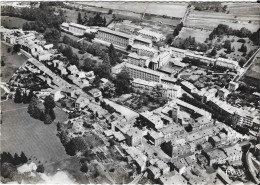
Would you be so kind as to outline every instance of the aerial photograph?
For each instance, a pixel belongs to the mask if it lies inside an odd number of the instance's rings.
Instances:
[[[0,184],[163,184],[184,185],[249,185],[260,184],[260,3],[256,1],[136,1],[86,1],[1,1],[1,57],[0,88],[1,97],[0,152]]]

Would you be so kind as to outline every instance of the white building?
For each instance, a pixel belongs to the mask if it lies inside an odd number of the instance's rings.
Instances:
[[[152,31],[145,29],[141,29],[143,30],[139,30],[138,32],[142,37],[151,39],[152,40],[157,42],[163,40],[167,39],[166,38],[163,34]]]
[[[221,58],[219,57],[216,61],[216,65],[219,66],[225,67],[231,69],[236,69],[239,65],[237,61],[229,60],[230,59]]]

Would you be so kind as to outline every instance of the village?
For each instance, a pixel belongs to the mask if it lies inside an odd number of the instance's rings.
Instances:
[[[77,41],[69,42],[80,45],[73,47],[82,51],[86,44],[92,47],[97,46],[100,53],[108,51],[111,64],[107,64],[105,54],[93,54],[88,51],[84,51],[93,58],[97,57],[96,64],[92,59],[81,65],[79,57],[69,56],[63,47],[65,43],[60,40],[58,45],[46,40],[44,35],[36,31],[31,31],[20,29],[10,29],[1,27],[1,43],[10,48],[11,55],[23,55],[28,58],[14,73],[6,83],[1,83],[1,87],[5,92],[5,96],[1,96],[1,101],[12,101],[16,103],[27,102],[30,116],[47,124],[57,124],[57,136],[69,156],[75,156],[80,162],[80,169],[88,179],[88,183],[95,184],[102,183],[143,184],[236,184],[248,182],[248,172],[252,176],[254,182],[259,183],[259,144],[251,144],[259,141],[260,122],[259,101],[259,87],[253,87],[240,80],[245,74],[251,65],[259,60],[260,53],[258,48],[245,63],[241,64],[236,58],[213,55],[215,48],[209,53],[174,47],[170,44],[157,45],[168,40],[164,33],[142,26],[137,26],[128,21],[124,21],[107,27],[89,26],[72,22],[63,22],[60,27],[62,33],[77,38]],[[65,112],[67,119],[60,121],[55,114],[56,109]],[[89,35],[94,35],[93,39],[88,40]],[[118,60],[112,65],[112,59]]]

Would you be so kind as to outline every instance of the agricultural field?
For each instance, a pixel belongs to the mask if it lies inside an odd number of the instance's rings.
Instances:
[[[12,52],[9,52],[8,54],[8,48],[10,48],[10,47],[2,43],[1,44],[1,60],[4,60],[5,66],[1,66],[1,81],[4,82],[8,82],[9,80],[15,72],[21,65],[27,61],[27,57],[21,54],[13,54],[12,56]]]
[[[27,22],[31,22],[32,21],[28,21],[24,19],[16,17],[2,16],[1,17],[1,26],[5,26],[3,27],[11,29],[16,28],[22,28],[23,24]]]
[[[169,17],[182,18],[184,15],[187,8],[188,3],[163,3],[160,2],[156,3],[149,3],[145,12],[146,13],[150,14],[159,15],[163,16],[164,15]]]
[[[98,13],[96,12],[101,12],[99,11],[95,12],[93,9],[85,10],[74,10],[66,9],[62,8],[63,11],[65,11],[65,14],[66,22],[72,22],[77,23],[78,13],[80,12],[83,19],[85,14],[85,12],[88,19],[90,19],[88,18],[93,17]],[[101,13],[101,16],[106,18],[106,22],[109,23],[112,19],[112,15],[110,14],[105,13]]]
[[[203,43],[208,37],[209,39],[209,34],[212,32],[207,30],[202,29],[198,29],[186,27],[183,27],[178,36],[180,38],[184,39],[190,37],[188,36],[195,37],[195,41],[198,42]]]
[[[184,23],[184,26],[188,27],[197,28],[201,28],[205,29],[212,30],[220,24],[226,24],[230,27],[234,29],[242,29],[240,28],[245,27],[249,30],[253,32],[257,31],[257,30],[260,26],[260,14],[253,16],[248,16],[248,14],[241,14],[237,15],[218,12],[214,12],[198,11],[192,10],[187,18]]]
[[[31,118],[27,111],[28,104],[15,104],[12,99],[8,101],[1,103],[2,118],[1,133],[1,150],[3,151],[10,152],[11,154],[24,152],[27,157],[32,159],[30,160],[37,164],[40,162],[45,165],[54,163],[65,159],[69,157],[66,153],[64,148],[59,139],[56,135],[57,134],[56,123],[58,121],[64,121],[68,118],[65,112],[59,109],[55,108],[56,119],[53,123],[49,125],[45,125],[42,121]]]
[[[79,4],[97,7],[103,8],[115,10],[128,11],[138,13],[140,14],[145,13],[150,14],[163,16],[164,15],[170,17],[182,18],[184,15],[187,7],[187,3],[158,3],[160,4],[156,3],[134,2],[85,2],[83,3],[79,3]]]

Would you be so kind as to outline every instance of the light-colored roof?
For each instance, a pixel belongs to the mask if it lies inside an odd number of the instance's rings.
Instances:
[[[141,71],[151,74],[158,76],[160,76],[160,77],[164,75],[164,74],[154,70],[146,68],[144,68],[128,63],[127,63],[124,65],[128,68],[130,68]]]
[[[160,33],[159,33],[145,29],[141,29],[143,30],[139,30],[138,33],[151,36],[157,38],[165,37]]]
[[[70,25],[68,26],[78,27],[76,28],[84,29],[85,30],[89,28],[89,27],[79,24],[73,23],[72,22],[68,24]]]
[[[134,36],[127,34],[126,34],[122,32],[114,31],[107,28],[102,27],[102,28],[99,29],[98,32],[104,32],[119,36],[130,39],[131,38]]]

